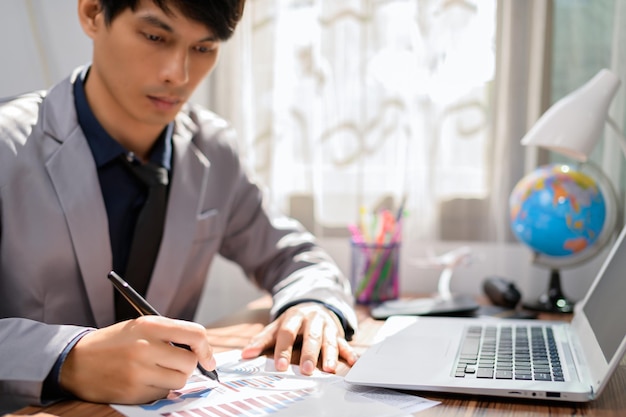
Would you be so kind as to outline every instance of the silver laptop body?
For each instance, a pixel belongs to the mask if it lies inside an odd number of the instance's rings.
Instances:
[[[585,298],[576,305],[572,323],[522,320],[479,318],[415,317],[413,323],[371,346],[361,357],[346,375],[345,380],[353,384],[402,389],[562,401],[585,402],[598,398],[626,351],[626,228],[624,228],[615,242]],[[511,325],[514,330],[529,327],[549,327],[554,346],[560,357],[559,370],[550,362],[554,380],[541,380],[527,375],[519,378],[506,372],[494,372],[493,377],[477,376],[478,364],[468,364],[464,357],[467,346],[462,343],[468,330],[478,326],[498,327]],[[470,373],[460,371],[466,365]]]

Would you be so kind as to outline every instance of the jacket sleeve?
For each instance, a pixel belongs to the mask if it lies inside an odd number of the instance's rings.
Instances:
[[[41,404],[41,392],[43,382],[63,350],[71,340],[88,329],[83,327],[67,325],[51,325],[23,318],[5,318],[0,320],[0,414],[11,411],[29,404],[36,405]]]
[[[220,251],[221,255],[239,264],[247,275],[260,287],[270,292],[273,297],[272,320],[288,306],[305,301],[319,301],[343,316],[347,337],[357,329],[357,321],[349,282],[329,255],[317,245],[313,235],[303,228],[300,223],[283,215],[270,207],[261,188],[251,180],[251,176],[247,174],[232,143],[234,133],[229,129],[223,129],[212,144],[220,148],[212,150],[211,170],[221,181],[224,192],[220,197],[227,200],[227,218]]]

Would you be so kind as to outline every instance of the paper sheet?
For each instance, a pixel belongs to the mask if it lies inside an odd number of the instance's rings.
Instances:
[[[298,366],[292,365],[287,372],[276,372],[273,359],[262,357],[250,360],[242,360],[238,350],[216,354],[220,383],[205,377],[198,373],[191,376],[184,388],[171,392],[167,398],[149,404],[133,406],[111,405],[116,410],[128,417],[188,417],[277,416],[318,416],[329,415],[345,417],[390,416],[407,416],[413,413],[433,406],[440,403],[411,395],[385,389],[353,386],[344,382],[342,377],[316,370],[313,376],[305,376],[300,373]]]

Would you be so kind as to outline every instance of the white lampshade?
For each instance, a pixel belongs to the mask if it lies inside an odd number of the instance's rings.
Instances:
[[[529,131],[521,141],[522,145],[539,146],[570,157],[578,161],[585,162],[599,139],[607,119],[609,106],[620,84],[619,78],[608,70],[602,69],[598,74],[580,88],[574,91],[557,102],[547,110]]]

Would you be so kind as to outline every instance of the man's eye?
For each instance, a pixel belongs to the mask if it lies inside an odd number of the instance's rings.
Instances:
[[[150,41],[154,42],[158,42],[162,41],[162,37],[159,37],[161,36],[146,33],[146,34],[143,35]]]
[[[217,49],[217,45],[200,45],[195,47],[195,50],[200,53],[210,53],[216,50]]]

